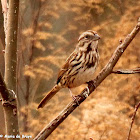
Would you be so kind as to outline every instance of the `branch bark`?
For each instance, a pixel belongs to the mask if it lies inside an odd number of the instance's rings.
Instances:
[[[125,38],[124,42],[119,45],[116,49],[106,66],[104,67],[98,75],[93,81],[89,82],[88,87],[90,92],[88,94],[87,88],[83,90],[83,92],[79,95],[76,97],[76,101],[74,101],[70,102],[62,112],[53,120],[47,125],[45,127],[34,139],[35,140],[43,140],[47,138],[63,121],[67,118],[69,114],[73,112],[90,94],[95,90],[106,77],[112,73],[114,67],[125,50],[134,38],[139,31],[140,29],[140,17],[137,24],[129,35]]]
[[[17,108],[16,95],[15,97],[16,89],[16,71],[17,53],[17,38],[18,20],[18,14],[19,4],[19,0],[10,0],[9,2],[9,6],[8,11],[4,11],[4,14],[8,14],[5,16],[8,17],[4,20],[6,20],[5,27],[6,44],[5,55],[5,83],[0,73],[0,91],[3,99],[2,100],[3,107],[5,116],[6,134],[8,135],[12,135],[12,138],[6,138],[8,139],[12,139],[16,140],[17,139],[19,140],[19,138],[16,138],[16,135],[19,135],[18,121]],[[7,6],[7,3],[6,4]],[[6,12],[8,13],[5,13]]]
[[[0,65],[0,70],[2,75],[4,75],[4,53],[3,53],[5,46],[5,37],[4,28],[3,23],[4,25],[4,20],[2,10],[3,12],[2,7],[1,0],[0,2],[0,62],[1,60]]]
[[[0,2],[0,39],[2,43],[4,49],[5,47],[5,37],[3,23],[4,23],[3,20],[4,22],[3,18],[4,20],[2,13],[3,10],[1,0]]]
[[[135,68],[137,69],[133,69],[129,70],[130,69],[126,70],[118,70],[112,71],[112,73],[117,74],[133,74],[140,73],[140,68]]]

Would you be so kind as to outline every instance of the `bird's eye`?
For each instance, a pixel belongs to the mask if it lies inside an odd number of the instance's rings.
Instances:
[[[91,37],[88,35],[86,35],[85,38],[88,39]]]

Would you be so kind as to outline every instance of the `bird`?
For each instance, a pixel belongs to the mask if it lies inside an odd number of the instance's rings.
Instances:
[[[85,84],[92,80],[97,66],[99,61],[98,45],[98,41],[100,38],[96,31],[91,30],[87,30],[81,34],[78,40],[78,42],[75,49],[66,60],[64,64],[61,68],[58,74],[56,85],[48,92],[46,96],[42,99],[37,108],[43,108],[48,102],[60,89],[65,88],[69,88],[69,89],[77,87],[83,84]]]

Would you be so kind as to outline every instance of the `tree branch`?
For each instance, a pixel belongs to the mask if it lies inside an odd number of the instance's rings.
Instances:
[[[132,119],[130,126],[128,135],[127,140],[130,140],[130,136],[132,128],[135,118],[137,111],[140,106],[140,102],[136,105],[135,110],[133,114]]]
[[[4,7],[3,9],[4,5],[2,8],[2,1],[4,0],[1,0],[0,3],[0,26],[1,24],[0,29],[0,39],[2,43],[3,47],[4,50],[5,46],[5,40],[4,27],[1,25],[4,25],[4,20],[2,11],[4,11]]]
[[[126,70],[118,70],[112,71],[112,73],[117,74],[133,74],[140,73],[140,68],[135,68],[137,69],[128,70],[130,69]]]
[[[18,119],[17,110],[17,105],[15,93],[16,91],[16,71],[17,53],[17,39],[18,21],[18,16],[19,4],[19,0],[9,0],[9,6],[7,9],[8,2],[7,4],[7,0],[2,0],[3,2],[4,19],[5,33],[6,40],[5,55],[5,83],[0,73],[0,90],[3,100],[2,98],[2,103],[4,111],[5,121],[6,130],[6,134],[10,136],[10,135],[14,136],[14,140],[18,139],[19,140],[19,138],[16,138],[16,135],[19,135]],[[12,138],[8,137],[7,140]],[[4,12],[4,8],[6,9]]]
[[[67,118],[69,114],[73,112],[78,106],[79,105],[94,91],[107,76],[111,74],[114,67],[125,50],[134,38],[139,31],[140,29],[140,17],[137,24],[129,35],[125,38],[124,42],[119,45],[116,49],[111,58],[107,64],[101,71],[98,75],[93,81],[89,82],[88,87],[90,92],[88,94],[87,88],[83,90],[83,92],[79,95],[76,97],[76,101],[74,101],[70,102],[60,114],[53,120],[47,125],[45,127],[34,139],[35,140],[43,140],[47,138],[63,121]],[[77,102],[78,100],[78,104]]]
[[[1,74],[0,72],[0,92],[3,100],[8,100],[8,96],[9,94],[5,83]]]

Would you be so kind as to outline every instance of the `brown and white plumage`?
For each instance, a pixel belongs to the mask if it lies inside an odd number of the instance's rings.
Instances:
[[[82,33],[78,40],[78,43],[75,50],[74,51],[68,58],[65,63],[60,70],[58,75],[57,82],[57,83],[47,95],[43,98],[38,107],[39,108],[40,108],[44,107],[47,102],[62,88],[67,88],[65,87],[72,88],[73,88],[81,85],[92,80],[93,78],[94,73],[98,63],[99,58],[98,49],[98,41],[100,38],[98,34],[95,31],[89,30],[83,33]]]

